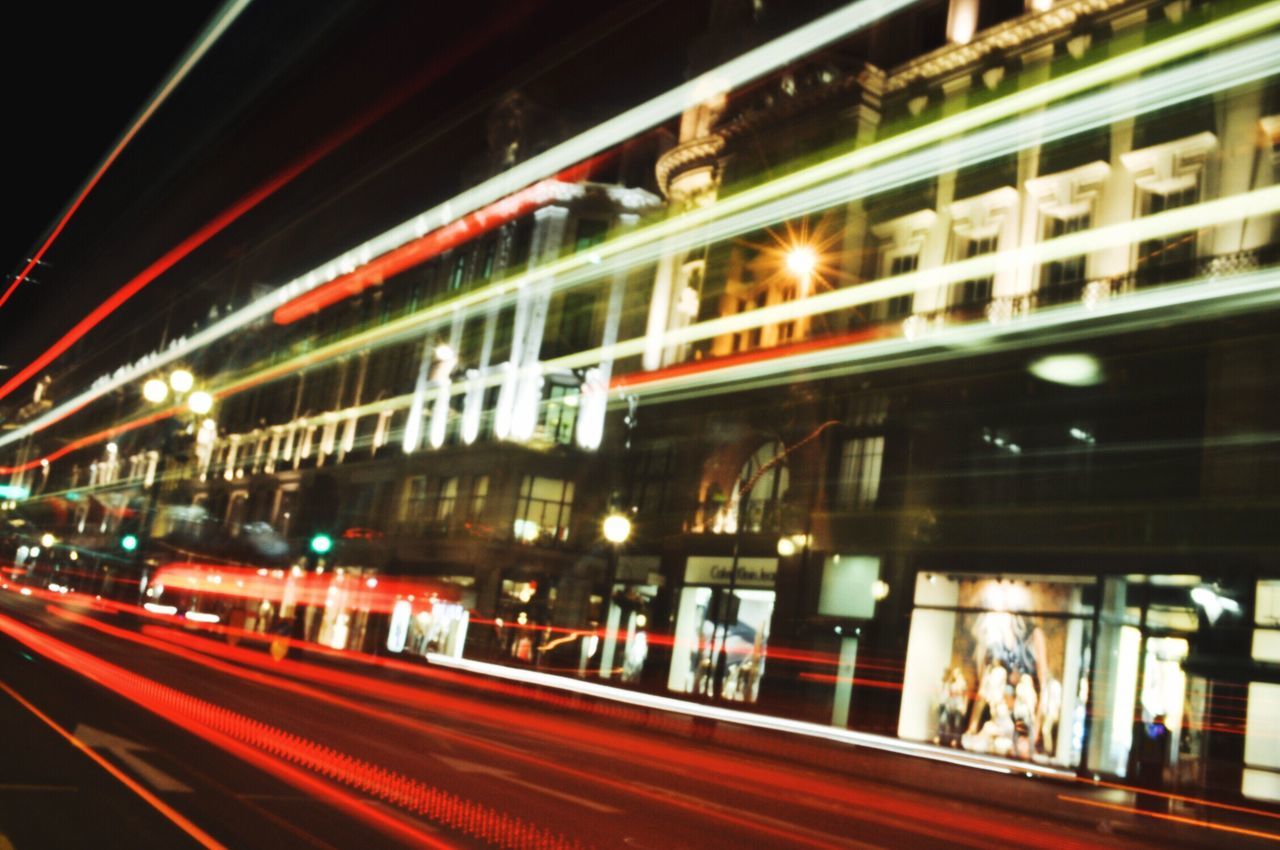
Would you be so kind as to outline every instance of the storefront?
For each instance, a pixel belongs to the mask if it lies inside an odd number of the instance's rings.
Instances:
[[[753,703],[758,699],[760,681],[764,673],[768,638],[775,602],[777,558],[739,558],[736,562],[728,556],[690,556],[686,562],[683,585],[678,598],[672,659],[667,688],[672,691]]]
[[[640,681],[649,653],[649,630],[653,607],[663,578],[660,572],[660,558],[650,555],[623,555],[618,560],[615,581],[610,589],[602,639],[599,643],[599,676],[604,679],[614,679],[634,685]],[[582,670],[592,658],[597,648],[594,641],[584,640],[581,645]]]
[[[985,754],[1071,768],[1080,764],[1087,708],[1093,611],[1088,596],[1096,584],[1092,577],[963,575],[922,573],[917,576],[898,728],[899,737]]]

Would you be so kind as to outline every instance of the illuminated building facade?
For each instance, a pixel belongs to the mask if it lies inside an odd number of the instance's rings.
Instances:
[[[1268,23],[1232,23],[1267,6],[1109,0],[1015,3],[959,0],[916,5],[834,46],[728,91],[711,91],[657,130],[406,241],[392,263],[357,257],[302,293],[281,289],[250,324],[191,355],[191,366],[219,399],[213,413],[115,434],[115,423],[148,407],[95,412],[97,439],[14,479],[46,498],[39,519],[98,552],[126,533],[142,533],[145,553],[106,573],[149,577],[166,561],[246,564],[289,585],[275,601],[251,594],[219,612],[259,632],[292,615],[299,633],[335,647],[487,658],[775,712],[1066,772],[1135,777],[1134,735],[1160,717],[1179,745],[1166,770],[1178,788],[1230,787],[1253,799],[1280,800],[1280,755],[1245,723],[1280,711],[1280,577],[1274,562],[1276,344],[1264,295],[1277,254],[1275,185],[1280,108]],[[772,4],[714,2],[692,63],[699,72],[768,40]],[[515,94],[493,109],[478,181],[540,154],[537,107]],[[605,542],[600,522],[616,510],[633,519],[629,538]],[[16,467],[53,450],[40,434],[18,444]],[[388,578],[411,579],[387,604],[361,603]],[[335,537],[333,553],[304,553],[318,531]]]

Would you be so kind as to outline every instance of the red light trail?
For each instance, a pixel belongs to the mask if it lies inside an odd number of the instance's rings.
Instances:
[[[280,325],[289,324],[355,295],[391,277],[529,213],[551,201],[553,197],[551,190],[556,182],[577,182],[586,179],[593,169],[612,156],[612,152],[606,152],[463,217],[385,254],[349,273],[338,277],[280,306],[273,314],[273,320]]]
[[[520,4],[517,11],[495,16],[488,25],[444,55],[438,57],[422,72],[343,128],[327,137],[281,171],[248,193],[157,259],[86,315],[48,349],[0,385],[0,399],[5,398],[51,363],[126,302],[174,266],[341,146],[402,104],[426,85],[438,79],[457,66],[494,35],[516,25],[530,13],[532,6]],[[0,299],[1,307],[25,276],[33,268],[119,152],[118,148],[81,193],[36,255]]]

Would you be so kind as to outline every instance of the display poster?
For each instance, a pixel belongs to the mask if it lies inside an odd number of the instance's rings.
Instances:
[[[1063,722],[1063,681],[1069,620],[1043,614],[1070,611],[1072,588],[1065,585],[1018,582],[992,579],[963,579],[959,582],[958,607],[949,663],[943,675],[938,702],[938,743],[974,752],[1035,761],[1056,760],[1059,724]]]

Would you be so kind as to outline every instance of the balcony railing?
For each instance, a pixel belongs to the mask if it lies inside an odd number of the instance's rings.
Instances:
[[[984,319],[999,320],[1054,306],[1072,303],[1093,303],[1141,289],[1184,281],[1237,274],[1263,268],[1280,261],[1280,244],[1272,244],[1259,248],[1197,258],[1184,262],[1141,266],[1119,275],[1090,279],[1069,280],[1041,286],[1031,293],[1009,297],[999,297],[983,303],[956,303],[940,309],[916,314],[917,321],[927,324],[932,323],[958,324]]]

